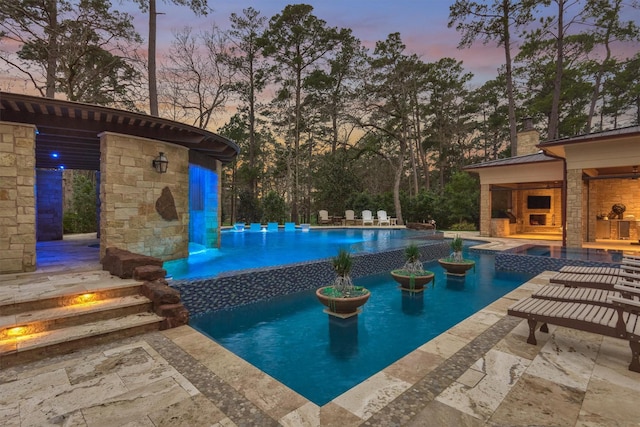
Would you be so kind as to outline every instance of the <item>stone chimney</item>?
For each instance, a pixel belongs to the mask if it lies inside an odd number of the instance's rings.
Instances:
[[[540,149],[536,148],[540,141],[540,139],[538,131],[534,129],[532,119],[533,118],[527,117],[523,119],[523,127],[521,131],[517,133],[517,152],[512,154],[514,156],[519,156],[533,154],[537,153]]]

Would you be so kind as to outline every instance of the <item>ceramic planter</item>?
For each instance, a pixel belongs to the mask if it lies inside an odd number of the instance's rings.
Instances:
[[[447,274],[461,276],[465,276],[468,270],[469,270],[475,266],[475,261],[469,260],[462,262],[451,261],[442,258],[437,261],[447,273]]]
[[[403,270],[392,270],[391,275],[395,281],[399,283],[402,290],[413,292],[420,292],[424,290],[424,286],[431,282],[434,278],[434,272],[426,271],[422,274],[418,275],[409,273]]]
[[[368,291],[363,295],[351,297],[338,298],[325,295],[323,291],[332,286],[326,286],[316,290],[316,298],[326,307],[325,311],[329,314],[344,318],[350,317],[356,315],[360,312],[359,308],[366,303],[370,296],[370,292]]]

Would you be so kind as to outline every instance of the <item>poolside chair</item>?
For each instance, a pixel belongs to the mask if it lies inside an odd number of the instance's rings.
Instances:
[[[371,210],[363,210],[362,213],[362,225],[374,225],[374,221]]]
[[[620,268],[610,267],[586,266],[579,266],[567,265],[560,268],[559,272],[564,273],[592,274],[607,275],[618,276],[620,272]]]
[[[277,232],[279,227],[279,226],[278,222],[268,222],[267,225],[267,231],[270,232]]]
[[[284,227],[284,231],[295,231],[296,227],[294,222],[285,222]]]
[[[241,232],[245,230],[245,224],[243,223],[235,223],[234,226],[234,231]]]
[[[628,340],[632,352],[632,356],[629,370],[640,373],[640,319],[637,313],[640,308],[640,302],[632,300],[610,296],[609,301],[615,306],[611,307],[587,303],[549,300],[530,297],[523,299],[508,308],[509,315],[526,319],[529,327],[529,335],[526,343],[537,345],[535,333],[538,322],[546,323]],[[636,290],[635,294],[640,297],[640,290]]]
[[[355,225],[356,221],[355,220],[355,212],[352,210],[345,210],[345,225]]]
[[[378,225],[386,225],[390,226],[390,220],[387,215],[387,212],[383,210],[378,210],[377,213],[378,221]]]
[[[599,274],[588,274],[572,273],[560,272],[557,273],[549,279],[550,283],[559,284],[570,287],[584,287],[608,289],[612,289],[619,279],[619,276]]]
[[[318,224],[321,225],[325,224],[329,224],[331,223],[331,219],[329,218],[328,211],[326,210],[319,210],[318,215]]]
[[[564,273],[591,274],[599,275],[603,275],[620,276],[623,272],[634,273],[640,273],[640,267],[631,266],[631,265],[622,264],[619,268],[613,267],[584,266],[572,266],[570,265],[561,267],[559,272]]]

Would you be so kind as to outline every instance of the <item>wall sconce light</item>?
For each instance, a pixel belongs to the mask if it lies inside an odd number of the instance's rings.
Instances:
[[[154,169],[159,173],[166,173],[169,161],[163,152],[159,152],[159,155],[155,158],[153,159],[152,164]]]

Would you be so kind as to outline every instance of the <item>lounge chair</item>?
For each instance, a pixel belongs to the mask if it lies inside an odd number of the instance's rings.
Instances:
[[[318,224],[320,225],[329,224],[331,223],[331,219],[329,218],[328,211],[326,210],[319,210],[318,215]]]
[[[295,223],[293,222],[285,222],[284,226],[284,230],[287,231],[295,231],[296,227]]]
[[[618,276],[620,272],[620,268],[610,267],[581,266],[566,265],[560,268],[559,272],[564,273],[592,274],[607,275]]]
[[[612,289],[619,279],[619,276],[600,274],[588,274],[572,273],[560,272],[557,273],[549,279],[550,283],[554,283],[572,287],[586,287],[595,288]]]
[[[355,212],[352,210],[346,210],[345,213],[345,225],[355,225],[356,221],[355,220]]]
[[[612,289],[583,288],[579,287],[576,288],[560,286],[550,285],[542,288],[530,296],[533,298],[557,301],[574,302],[580,302],[612,307],[614,306],[609,300],[610,297],[620,297],[624,296],[619,291]]]
[[[538,322],[546,323],[623,339],[629,341],[632,354],[629,370],[640,373],[640,320],[637,313],[640,308],[640,302],[611,296],[609,300],[615,307],[609,307],[588,303],[560,301],[535,298],[524,298],[507,309],[509,315],[526,319],[529,327],[529,335],[526,343],[537,345],[535,333]],[[637,295],[640,295],[640,291],[636,290]]]
[[[267,231],[270,232],[277,232],[279,227],[279,226],[278,222],[268,222],[267,227]]]
[[[363,210],[362,213],[362,225],[374,225],[374,221],[371,210]]]
[[[234,226],[234,231],[241,232],[245,230],[245,224],[243,223],[235,223]]]
[[[377,213],[378,221],[378,225],[390,225],[390,220],[387,215],[387,212],[383,210],[378,210]]]

